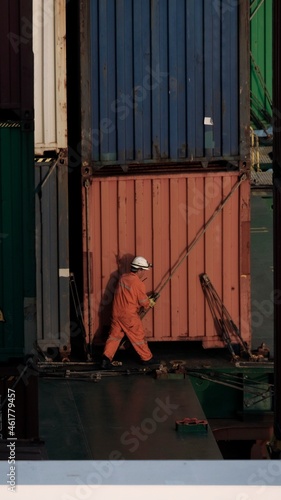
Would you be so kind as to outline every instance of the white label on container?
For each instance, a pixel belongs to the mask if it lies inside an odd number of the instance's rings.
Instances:
[[[60,268],[59,271],[59,277],[62,277],[69,278],[70,274],[69,268]]]
[[[205,117],[204,120],[204,125],[213,125],[213,121],[211,117]]]

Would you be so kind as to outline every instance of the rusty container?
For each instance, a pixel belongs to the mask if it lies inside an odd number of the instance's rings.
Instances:
[[[143,255],[154,265],[145,282],[147,292],[162,290],[154,310],[149,311],[143,319],[146,334],[149,341],[202,341],[204,347],[222,347],[222,340],[215,327],[212,315],[204,297],[199,276],[203,273],[207,274],[246,342],[251,343],[250,302],[250,185],[247,177],[238,172],[211,172],[205,169],[200,172],[171,172],[158,174],[115,176],[95,176],[85,181],[83,191],[84,303],[84,319],[89,343],[103,343],[107,336],[115,287],[120,274],[129,270],[130,262],[135,255]]]

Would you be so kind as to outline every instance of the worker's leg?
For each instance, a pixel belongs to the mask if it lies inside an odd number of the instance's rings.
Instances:
[[[105,356],[106,356],[111,362],[119,346],[120,342],[124,336],[124,332],[123,332],[119,322],[117,320],[113,319],[111,325],[109,336],[106,342],[103,354]]]
[[[149,348],[146,340],[144,330],[141,320],[137,315],[130,324],[126,323],[122,323],[122,327],[130,341],[135,350],[143,361],[148,361],[153,357],[152,353]]]

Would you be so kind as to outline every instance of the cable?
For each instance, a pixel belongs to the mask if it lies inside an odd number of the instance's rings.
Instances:
[[[156,288],[155,292],[152,295],[155,301],[160,297],[160,293],[173,277],[177,270],[188,256],[194,247],[203,235],[204,235],[208,228],[215,218],[222,210],[228,201],[235,192],[240,186],[247,178],[247,174],[242,174],[240,178],[223,201],[222,201],[208,221],[201,229],[192,242],[183,256],[175,266],[172,271],[168,277],[158,289]],[[142,311],[141,315],[142,319],[147,313],[151,309],[147,309],[149,310]]]

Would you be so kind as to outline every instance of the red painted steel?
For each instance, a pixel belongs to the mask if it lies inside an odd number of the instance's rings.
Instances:
[[[85,254],[88,248],[90,259],[85,258],[84,308],[86,329],[91,340],[97,343],[104,343],[110,322],[111,304],[118,275],[128,269],[129,264],[134,255],[144,255],[153,265],[153,269],[147,273],[146,286],[147,292],[159,289],[182,258],[197,235],[204,227],[239,180],[239,172],[205,172],[200,173],[115,177],[95,177],[88,188],[88,220],[86,216],[86,203],[85,190],[83,195],[84,205],[83,229]],[[199,278],[200,273],[207,273],[246,342],[251,342],[250,319],[250,264],[249,257],[250,225],[250,183],[246,179],[229,199],[222,210],[216,216],[163,289],[153,311],[149,311],[143,320],[148,341],[201,340],[206,347],[221,347],[222,343],[215,330],[211,313],[205,301]],[[91,264],[87,273],[87,262]],[[87,283],[87,275],[91,282]]]

